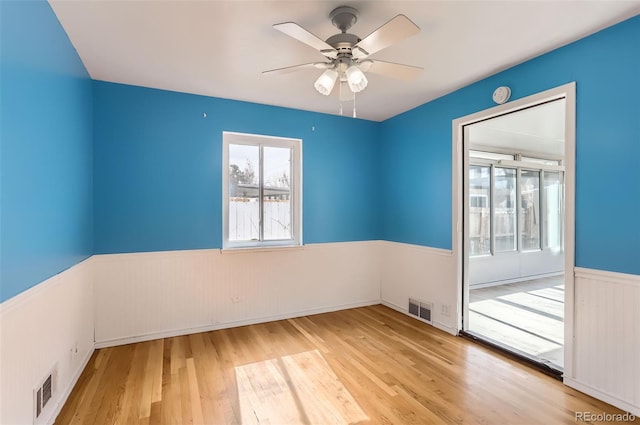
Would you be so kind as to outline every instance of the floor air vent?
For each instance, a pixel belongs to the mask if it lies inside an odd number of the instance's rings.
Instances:
[[[432,315],[433,303],[429,303],[410,298],[409,299],[409,305],[408,310],[409,314],[415,316],[420,319],[430,324],[432,323]]]

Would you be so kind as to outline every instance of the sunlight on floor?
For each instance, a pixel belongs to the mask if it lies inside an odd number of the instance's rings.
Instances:
[[[315,350],[235,367],[236,381],[243,425],[244,424],[352,424],[369,419],[330,367],[319,351]]]
[[[561,370],[563,366],[564,326],[564,290],[563,277],[559,276],[476,289],[470,290],[469,319],[469,330],[490,340],[509,347]]]

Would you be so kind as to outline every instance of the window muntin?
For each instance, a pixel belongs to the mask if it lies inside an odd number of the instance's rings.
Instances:
[[[224,132],[223,137],[223,248],[236,248],[274,246],[292,246],[301,245],[301,140]]]

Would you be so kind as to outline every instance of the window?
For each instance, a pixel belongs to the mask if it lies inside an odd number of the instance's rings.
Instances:
[[[540,207],[539,203],[540,171],[522,170],[520,186],[521,198],[520,208],[521,214],[520,220],[521,222],[521,237],[522,251],[540,250]]]
[[[517,250],[517,244],[516,197],[516,170],[507,168],[495,167],[495,249],[496,252],[507,252]]]
[[[544,224],[544,247],[556,252],[563,250],[563,207],[564,203],[563,198],[564,188],[563,186],[564,176],[562,172],[544,171],[544,206],[545,212],[543,216]]]
[[[470,176],[469,181],[469,223],[470,251],[471,255],[487,255],[491,254],[491,232],[490,225],[491,207],[490,203],[491,197],[490,172],[491,168],[488,166],[471,165],[469,169]]]
[[[482,256],[513,252],[526,252],[545,250],[561,253],[563,245],[564,172],[555,168],[562,168],[559,160],[536,159],[528,162],[526,168],[519,165],[524,163],[518,160],[512,161],[516,166],[504,166],[499,158],[502,154],[495,154],[495,158],[489,159],[494,153],[470,151],[471,163],[469,167],[469,203],[468,207],[469,245],[470,256]],[[541,169],[529,168],[538,164]],[[515,153],[512,157],[521,156]]]
[[[301,245],[301,140],[223,132],[223,248],[263,247],[274,246],[292,246]]]

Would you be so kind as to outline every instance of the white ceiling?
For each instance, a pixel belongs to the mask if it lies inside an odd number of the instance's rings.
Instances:
[[[469,141],[471,149],[494,151],[489,148],[498,148],[498,152],[504,151],[515,153],[528,153],[541,158],[549,158],[564,157],[565,117],[565,99],[560,99],[555,101],[517,111],[473,124],[465,128],[465,140]]]
[[[324,40],[339,31],[328,20],[329,11],[338,6],[347,4],[360,10],[359,19],[349,32],[364,37],[397,14],[405,14],[421,28],[421,33],[375,54],[371,58],[419,66],[425,69],[421,77],[413,82],[403,82],[369,74],[369,86],[357,96],[358,117],[380,121],[415,107],[485,77],[640,13],[640,0],[624,1],[605,0],[505,1],[366,1],[342,0],[256,1],[50,0],[51,5],[93,79],[274,105],[333,114],[338,114],[338,100],[335,96],[324,97],[315,91],[312,84],[322,71],[311,69],[285,75],[263,76],[260,71],[323,60],[320,53],[272,28],[271,24],[294,21]]]

